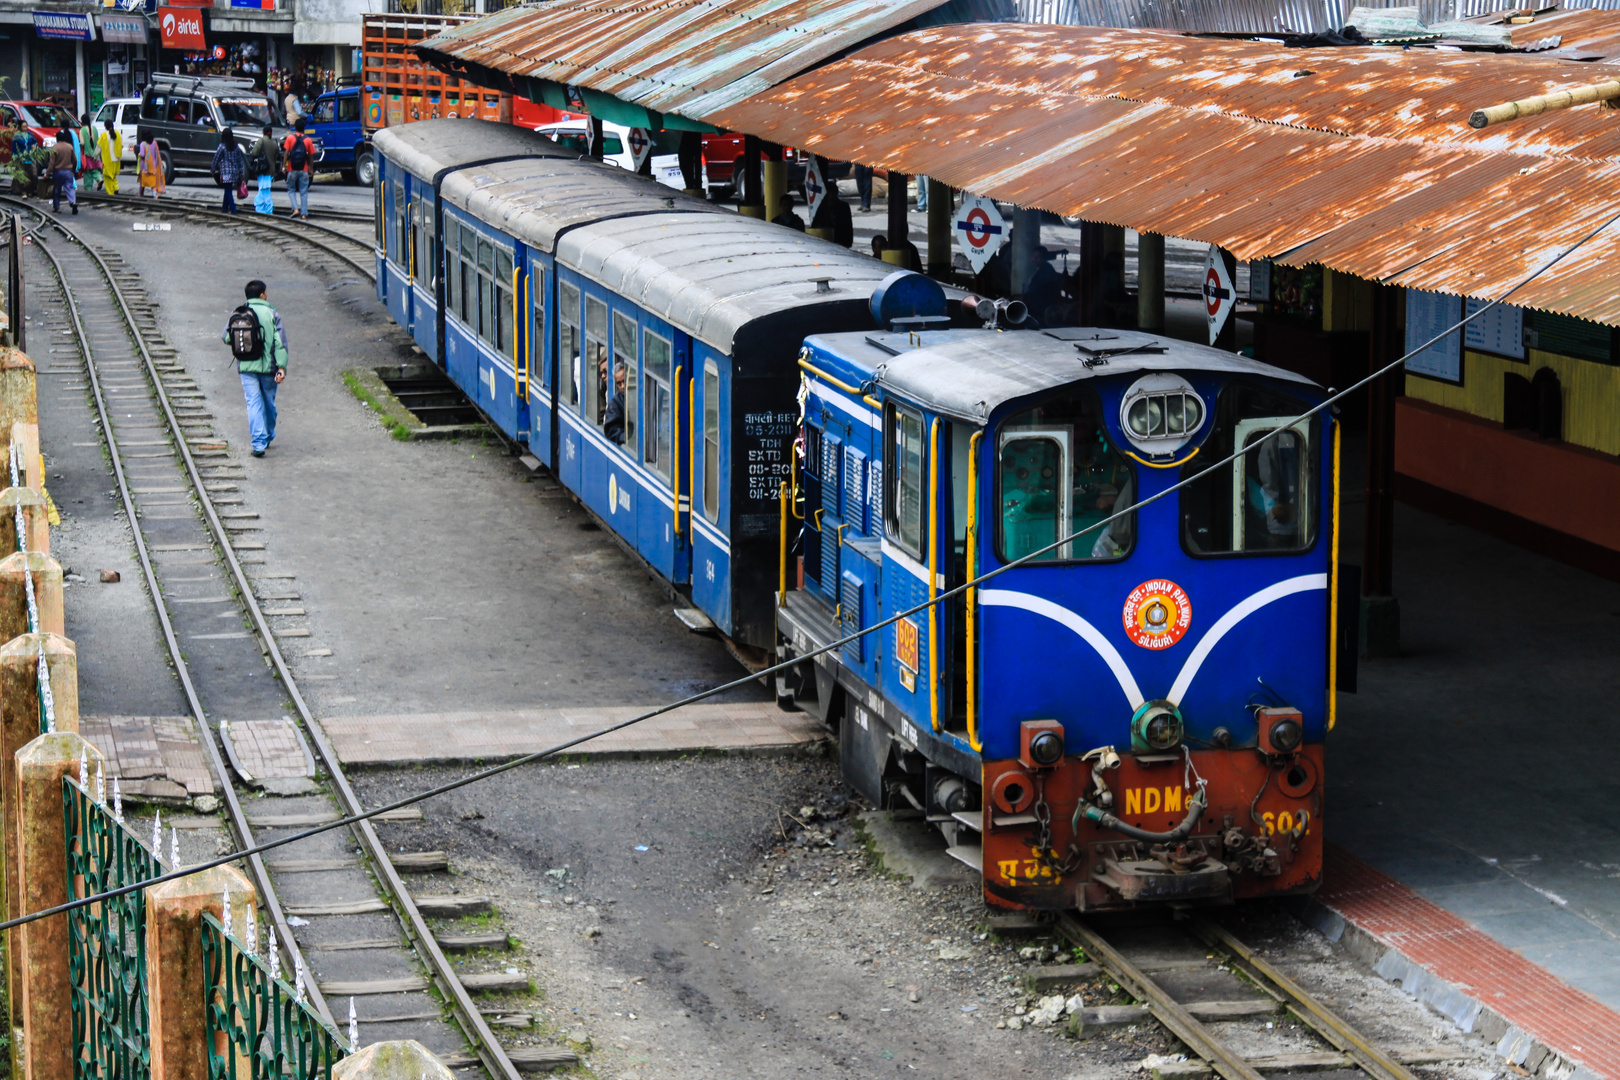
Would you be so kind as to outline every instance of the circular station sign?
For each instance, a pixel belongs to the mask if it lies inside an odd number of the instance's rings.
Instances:
[[[1165,579],[1153,579],[1138,585],[1127,597],[1121,614],[1126,635],[1138,646],[1152,650],[1169,648],[1181,640],[1190,625],[1192,614],[1190,599],[1180,585]]]
[[[954,225],[961,250],[975,272],[980,271],[1004,242],[1007,232],[1003,217],[993,201],[984,197],[968,194],[964,198],[955,218]]]

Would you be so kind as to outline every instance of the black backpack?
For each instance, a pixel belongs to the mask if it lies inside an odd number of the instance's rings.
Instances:
[[[308,161],[308,154],[306,136],[296,135],[293,142],[288,151],[286,166],[288,171],[300,171],[306,168]]]
[[[258,316],[248,305],[244,304],[233,311],[228,321],[227,329],[234,358],[239,362],[247,362],[261,359],[264,353],[265,342],[261,325]]]

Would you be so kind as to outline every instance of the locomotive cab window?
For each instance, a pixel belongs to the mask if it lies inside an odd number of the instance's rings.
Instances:
[[[1134,546],[1134,512],[1098,528],[1099,523],[1134,504],[1135,470],[1109,438],[1098,393],[1089,388],[1076,388],[1053,396],[1005,421],[997,433],[996,487],[999,552],[1004,562],[1022,558],[1080,532],[1079,537],[1038,557],[1040,561],[1086,561],[1124,558]]]
[[[581,294],[578,286],[565,282],[558,283],[559,338],[557,360],[559,367],[559,382],[563,403],[578,408],[580,400],[582,356],[581,352],[580,319]]]
[[[925,506],[924,449],[924,425],[922,415],[891,403],[886,412],[885,464],[883,472],[888,479],[888,489],[885,495],[886,530],[890,539],[914,556],[923,557],[923,535]]]
[[[643,395],[645,443],[643,459],[654,472],[668,482],[671,478],[670,463],[673,451],[672,378],[671,370],[672,348],[670,341],[650,331],[643,335],[645,390]]]
[[[1224,389],[1215,408],[1215,426],[1198,457],[1183,467],[1182,477],[1194,481],[1181,492],[1182,539],[1185,550],[1194,555],[1265,553],[1302,551],[1314,543],[1317,527],[1316,497],[1319,489],[1312,449],[1317,443],[1319,421],[1313,418],[1291,424],[1308,406],[1304,401],[1267,389],[1239,382]],[[1213,466],[1241,448],[1253,448],[1231,464]]]

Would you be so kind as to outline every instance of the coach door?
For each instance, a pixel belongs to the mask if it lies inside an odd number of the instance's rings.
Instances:
[[[559,267],[557,271],[555,318],[556,326],[555,381],[556,404],[553,413],[555,418],[556,474],[564,486],[581,495],[584,436],[585,396],[585,378],[584,295],[578,275]]]
[[[732,631],[731,578],[731,547],[729,531],[730,487],[726,465],[729,448],[728,400],[730,359],[697,342],[693,349],[689,426],[691,473],[690,497],[692,598],[725,634]]]
[[[533,248],[526,248],[522,304],[527,313],[519,373],[519,399],[526,403],[528,443],[532,454],[549,468],[555,470],[554,359],[554,320],[555,307],[552,262],[549,256]]]
[[[634,475],[639,488],[635,544],[644,559],[673,583],[685,583],[690,573],[690,547],[687,497],[691,484],[685,441],[686,392],[690,370],[691,340],[663,321],[643,312],[638,319],[639,357],[624,357],[630,366],[626,383],[626,415],[633,418],[624,448],[636,461]],[[614,362],[619,364],[624,347],[616,326],[628,318],[625,312],[615,310]]]

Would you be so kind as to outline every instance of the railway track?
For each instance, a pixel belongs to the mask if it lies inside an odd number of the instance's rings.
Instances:
[[[1437,1061],[1446,1057],[1413,1052],[1397,1055],[1380,1048],[1321,1000],[1219,924],[1202,915],[1193,913],[1147,923],[1113,923],[1106,937],[1097,923],[1068,914],[1059,919],[1055,928],[1142,1006],[1136,1008],[1082,1010],[1078,1022],[1104,1026],[1141,1015],[1143,1007],[1186,1046],[1187,1062],[1167,1062],[1153,1069],[1155,1080],[1216,1076],[1231,1080],[1260,1080],[1266,1074],[1353,1070],[1376,1080],[1418,1080],[1406,1065]]]
[[[318,719],[303,698],[280,641],[298,639],[285,619],[303,610],[271,606],[299,599],[287,576],[248,570],[240,551],[263,547],[243,538],[258,516],[243,507],[224,441],[215,435],[202,396],[158,333],[151,308],[116,253],[99,250],[59,220],[20,200],[0,197],[13,211],[39,218],[28,249],[46,261],[59,284],[71,332],[146,587],[212,774],[219,783],[231,838],[238,848],[331,818],[333,801],[345,816],[363,809]],[[304,978],[315,1008],[341,1024],[326,998],[334,991],[354,995],[390,993],[394,1013],[361,1015],[361,1024],[380,1025],[387,1038],[408,1022],[412,1038],[440,1023],[436,1048],[462,1066],[481,1066],[490,1080],[519,1080],[520,1074],[444,953],[370,820],[355,827],[298,841],[269,861],[251,855],[246,863],[291,973],[325,971],[336,978]],[[274,728],[312,746],[321,772],[281,783],[282,798],[256,799],[254,815],[245,808],[234,741]],[[75,373],[54,349],[40,380]],[[438,869],[431,853],[417,853],[413,869]],[[390,932],[392,937],[353,939],[356,916],[362,932]],[[561,1059],[524,1062],[534,1066],[565,1064]],[[476,1057],[454,1055],[464,1042]]]

